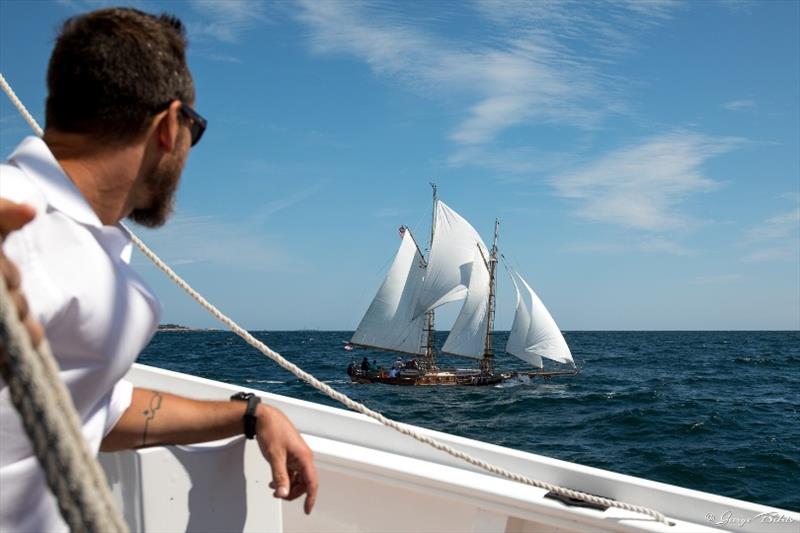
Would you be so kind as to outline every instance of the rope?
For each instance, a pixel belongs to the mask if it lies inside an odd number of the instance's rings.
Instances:
[[[13,104],[33,130],[39,137],[43,136],[43,131],[34,118],[28,111],[16,95],[2,74],[0,72],[0,84]]]
[[[38,351],[33,347],[4,282],[0,282],[0,374],[8,386],[12,403],[19,413],[25,431],[33,445],[34,453],[42,466],[47,484],[56,497],[61,515],[73,532],[128,532],[127,527],[112,499],[106,479],[94,455],[89,449],[80,429],[81,425],[68,391],[58,375],[58,371],[46,340],[42,341]]]
[[[667,520],[663,514],[650,508],[630,504],[597,496],[532,479],[484,461],[423,434],[408,426],[387,418],[381,414],[353,400],[317,379],[286,359],[253,336],[209,302],[178,275],[138,238],[133,232],[128,229],[133,241],[145,256],[150,260],[202,307],[249,344],[283,368],[324,394],[349,408],[401,433],[488,472],[507,479],[551,492],[558,495],[604,507],[612,507],[649,516],[661,523],[668,524]],[[26,117],[31,117],[23,105],[11,92],[9,96],[20,111]],[[34,131],[41,131],[33,120]],[[2,80],[3,89],[7,87],[6,82]]]

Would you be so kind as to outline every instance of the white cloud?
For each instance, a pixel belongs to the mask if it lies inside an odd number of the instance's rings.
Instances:
[[[682,4],[676,0],[611,0],[591,2],[580,0],[531,1],[527,0],[475,0],[476,9],[488,19],[515,33],[540,44],[545,48],[560,54],[568,53],[577,45],[591,47],[592,53],[587,56],[596,56],[599,61],[613,60],[622,55],[632,54],[637,50],[636,39],[639,33],[669,20],[672,14]]]
[[[115,7],[119,7],[120,2],[113,0],[56,0],[56,3],[74,11],[81,12],[94,10],[104,8]],[[125,7],[130,7],[142,10],[147,11],[145,3],[143,0],[131,0],[125,3]]]
[[[263,0],[190,0],[190,4],[193,9],[203,19],[190,21],[184,20],[191,40],[199,40],[208,39],[230,43],[235,43],[239,41],[243,33],[268,20],[266,13],[266,7]],[[118,7],[121,3],[117,0],[56,0],[57,3],[73,11],[81,12],[110,7]],[[126,0],[125,7],[131,7],[156,14],[161,10],[155,8],[152,2],[145,0]],[[163,7],[169,12],[170,3],[166,2]]]
[[[299,203],[312,196],[324,188],[326,182],[323,181],[302,189],[298,190],[287,196],[272,200],[263,205],[255,211],[250,220],[251,224],[262,224],[268,218],[276,213],[289,208]]]
[[[723,108],[732,111],[739,111],[754,108],[756,104],[753,100],[745,99],[739,99],[726,102],[723,104]]]
[[[695,252],[674,241],[663,238],[651,237],[640,242],[639,247],[641,251],[657,253],[664,253],[684,256],[691,255]]]
[[[164,227],[154,230],[148,230],[132,224],[131,229],[168,264],[173,265],[184,265],[196,263],[209,263],[227,270],[250,271],[284,271],[297,261],[285,252],[270,238],[249,225],[233,224],[221,216],[211,215],[199,215],[177,212]],[[147,260],[141,257],[135,264],[146,264]]]
[[[714,190],[719,183],[703,175],[700,170],[705,161],[728,151],[744,141],[732,138],[715,138],[687,132],[675,132],[656,137],[612,152],[595,161],[573,171],[558,176],[550,181],[560,196],[576,201],[577,207],[576,214],[584,219],[621,225],[642,230],[661,231],[686,227],[697,221],[679,211],[679,205],[689,194]]]
[[[592,241],[590,242],[577,242],[566,244],[562,249],[567,252],[573,253],[596,254],[620,254],[630,252],[641,252],[685,256],[692,255],[696,252],[674,241],[662,238],[652,238],[638,239],[634,238],[623,241],[611,242]]]
[[[800,261],[800,207],[796,207],[791,210],[779,213],[765,220],[759,224],[746,230],[744,235],[743,244],[752,248],[743,258],[747,262],[796,261]]]
[[[315,52],[348,54],[366,62],[377,74],[401,81],[410,88],[431,95],[440,95],[463,106],[464,115],[449,136],[458,145],[467,146],[490,142],[510,127],[532,123],[558,122],[584,128],[595,128],[606,115],[624,107],[614,95],[618,92],[619,81],[600,74],[597,66],[635,49],[634,37],[637,32],[664,19],[673,7],[674,2],[634,2],[603,5],[603,17],[598,16],[596,6],[583,2],[474,2],[474,8],[480,16],[468,38],[458,40],[431,27],[440,22],[435,18],[411,18],[382,3],[320,2],[303,0],[298,18],[309,27],[311,47]],[[575,53],[587,43],[599,54]],[[597,56],[601,60],[585,59]]]
[[[194,10],[203,17],[203,21],[193,21],[186,24],[192,39],[210,39],[228,43],[237,43],[243,34],[267,20],[265,3],[260,0],[191,0],[191,5]]]
[[[221,54],[211,54],[207,56],[209,60],[225,63],[242,63],[242,60],[234,56],[227,55]]]
[[[747,230],[745,237],[745,241],[751,243],[777,239],[787,238],[791,236],[797,236],[798,231],[800,231],[800,207],[798,207],[786,212],[780,213],[767,219],[763,222]]]
[[[757,263],[783,261],[796,261],[800,260],[800,254],[797,246],[790,243],[786,243],[782,245],[758,249],[747,254],[744,258],[745,262]]]
[[[498,173],[496,177],[508,181],[512,181],[517,177],[524,175],[551,173],[574,161],[574,156],[570,154],[554,152],[547,152],[529,147],[522,147],[503,149],[491,146],[464,146],[456,149],[447,159],[447,164],[452,167],[472,166],[486,169]]]

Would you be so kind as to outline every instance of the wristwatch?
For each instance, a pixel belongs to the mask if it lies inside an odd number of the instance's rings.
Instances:
[[[261,398],[252,393],[239,392],[231,396],[230,399],[234,401],[247,401],[247,407],[243,418],[244,434],[247,439],[253,439],[256,431],[256,418],[255,413],[257,406],[261,401]]]

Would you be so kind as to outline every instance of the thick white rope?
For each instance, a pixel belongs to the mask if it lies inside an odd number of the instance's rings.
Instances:
[[[666,517],[661,513],[652,509],[592,495],[529,478],[484,461],[423,434],[418,432],[413,428],[389,419],[344,395],[298,367],[257,339],[209,302],[169,267],[132,232],[128,229],[133,241],[142,252],[147,257],[174,282],[192,297],[195,301],[249,344],[300,379],[306,382],[314,388],[353,410],[376,420],[382,424],[423,443],[500,477],[545,490],[569,498],[582,501],[600,506],[616,508],[649,516],[662,523],[668,524]],[[41,130],[0,74],[0,82],[17,108],[37,132]]]
[[[45,474],[46,482],[56,497],[60,513],[72,532],[127,532],[128,528],[112,499],[108,484],[94,454],[90,451],[81,431],[81,425],[70,395],[60,378],[47,342],[43,340],[38,349],[34,348],[21,321],[4,281],[0,280],[0,375],[8,386],[10,399],[20,415],[23,427],[32,444],[33,450]]]

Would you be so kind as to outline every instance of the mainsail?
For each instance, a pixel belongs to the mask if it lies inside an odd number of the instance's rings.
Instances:
[[[433,238],[425,277],[415,311],[415,317],[420,317],[426,312],[446,303],[463,299],[467,296],[476,248],[480,246],[484,256],[488,257],[487,248],[474,228],[463,218],[441,201],[437,201],[436,206]]]
[[[469,279],[468,294],[460,312],[442,349],[442,352],[479,359],[483,357],[485,346],[489,316],[488,311],[490,284],[490,275],[486,265],[487,256],[481,254],[476,244]]]
[[[410,231],[406,229],[403,234],[401,245],[386,277],[353,336],[350,343],[358,345],[381,348],[394,351],[422,355],[425,351],[423,339],[425,324],[425,315],[414,318],[416,302],[425,272],[424,262]]]
[[[542,357],[562,363],[570,363],[574,364],[570,350],[554,320],[540,299],[524,279],[518,273],[508,270],[517,291],[517,308],[506,348],[507,352],[538,367],[542,367]]]

